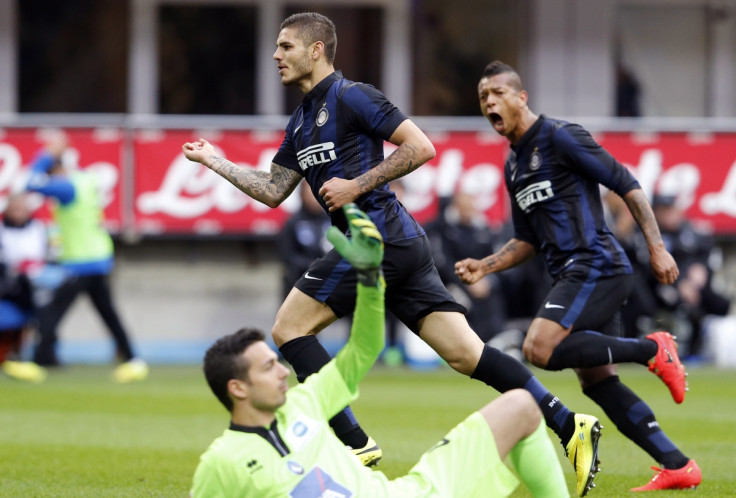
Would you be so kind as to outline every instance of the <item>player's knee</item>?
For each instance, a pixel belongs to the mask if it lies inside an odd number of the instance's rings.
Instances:
[[[271,331],[272,336],[273,340],[277,347],[281,347],[284,343],[288,342],[284,333],[282,329],[278,328],[275,324]]]
[[[471,375],[474,371],[477,364],[477,360],[474,366],[468,358],[460,355],[449,355],[443,358],[451,368],[462,374],[467,375]]]
[[[518,407],[519,411],[533,410],[537,408],[536,402],[530,392],[524,389],[516,388],[518,389],[512,389],[504,393],[502,396],[508,399],[508,402]]]
[[[526,359],[535,366],[537,367],[546,369],[548,365],[549,359],[553,350],[541,341],[531,337],[527,337],[522,346],[522,351]]]
[[[289,326],[277,318],[272,330],[272,337],[277,347],[280,347],[291,340],[306,334],[300,332],[297,328]]]
[[[458,372],[467,375],[471,375],[477,367],[480,359],[480,355],[482,351],[476,351],[472,348],[459,345],[449,351],[445,351],[441,353],[441,357],[446,361],[449,366]]]
[[[521,389],[515,389],[505,392],[503,397],[506,398],[506,402],[513,406],[514,420],[518,422],[521,426],[525,428],[526,435],[531,434],[540,425],[542,418],[542,413],[536,401],[528,390]]]

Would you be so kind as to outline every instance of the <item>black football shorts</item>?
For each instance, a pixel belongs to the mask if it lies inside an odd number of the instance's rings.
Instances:
[[[554,282],[553,286],[538,310],[537,316],[552,320],[566,328],[572,326],[572,331],[583,330],[590,330],[613,336],[620,336],[622,332],[621,309],[629,295],[633,285],[633,274],[621,274],[609,276],[601,276],[597,270],[591,268],[587,272],[578,270],[564,274]]]
[[[383,270],[387,285],[385,298],[386,308],[393,312],[402,322],[414,332],[418,332],[417,321],[435,311],[449,311],[465,313],[465,308],[458,304],[442,283],[432,258],[429,242],[425,236],[392,243],[385,243]],[[310,296],[328,305],[338,317],[352,314],[355,306],[357,278],[357,271],[333,248],[322,258],[314,262],[296,283],[295,287]]]

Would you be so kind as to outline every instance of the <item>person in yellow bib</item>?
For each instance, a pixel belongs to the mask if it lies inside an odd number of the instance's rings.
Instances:
[[[382,498],[387,497],[468,498],[486,496],[508,496],[517,486],[520,478],[534,497],[569,497],[561,467],[538,406],[530,393],[520,389],[510,390],[469,416],[424,453],[407,475],[390,480],[382,472],[371,470],[336,437],[329,425],[328,420],[358,397],[358,385],[384,348],[385,281],[381,269],[384,248],[381,234],[366,214],[351,203],[343,207],[351,235],[349,240],[335,227],[330,227],[327,237],[347,262],[357,270],[357,296],[350,338],[334,359],[299,385],[289,389],[287,381],[289,369],[281,364],[276,353],[265,342],[263,333],[254,329],[244,329],[220,339],[208,349],[204,359],[204,372],[210,388],[231,415],[229,427],[210,446],[201,458],[193,479],[192,498],[285,496],[296,497],[333,496]],[[517,474],[513,474],[503,461],[508,457]]]
[[[148,372],[147,363],[135,355],[128,335],[120,319],[112,298],[109,279],[114,263],[114,252],[113,241],[104,226],[104,213],[99,195],[97,179],[94,174],[80,170],[67,171],[60,158],[68,145],[66,137],[59,135],[50,140],[32,163],[27,190],[40,193],[53,200],[51,208],[54,221],[59,228],[61,251],[58,259],[68,276],[56,290],[50,303],[39,312],[39,340],[34,352],[34,361],[39,365],[56,366],[60,363],[56,354],[58,324],[81,291],[87,294],[114,339],[118,355],[123,362],[114,370],[114,380],[122,383],[146,379]]]

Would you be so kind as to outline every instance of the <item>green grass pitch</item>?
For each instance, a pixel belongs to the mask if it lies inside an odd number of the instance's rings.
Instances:
[[[0,376],[0,497],[93,497],[186,496],[199,455],[228,424],[228,415],[210,392],[197,366],[154,366],[148,382],[118,386],[110,380],[111,368],[80,366],[54,371],[43,384],[31,385]],[[468,414],[497,395],[494,390],[445,368],[427,372],[375,367],[361,386],[361,398],[352,406],[361,423],[383,448],[384,458],[378,468],[392,478],[405,473],[425,450]],[[736,496],[736,371],[690,367],[690,391],[683,405],[675,405],[663,384],[643,367],[621,367],[620,376],[652,406],[662,427],[686,454],[697,460],[703,472],[703,482],[695,493],[705,497]],[[633,496],[627,489],[646,483],[653,473],[648,467],[655,465],[644,452],[623,437],[595,405],[582,394],[571,371],[552,373],[535,370],[541,380],[573,410],[599,415],[604,426],[600,449],[602,462],[596,488],[588,495],[593,498]],[[558,449],[569,490],[574,493],[574,474],[559,445]],[[657,492],[656,497],[690,496],[689,491]],[[520,487],[514,496],[530,496]]]

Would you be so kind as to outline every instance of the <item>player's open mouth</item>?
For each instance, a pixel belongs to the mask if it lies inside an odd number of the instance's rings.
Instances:
[[[503,119],[499,114],[495,113],[489,113],[488,117],[491,123],[495,130],[496,129],[503,128],[504,124]]]

